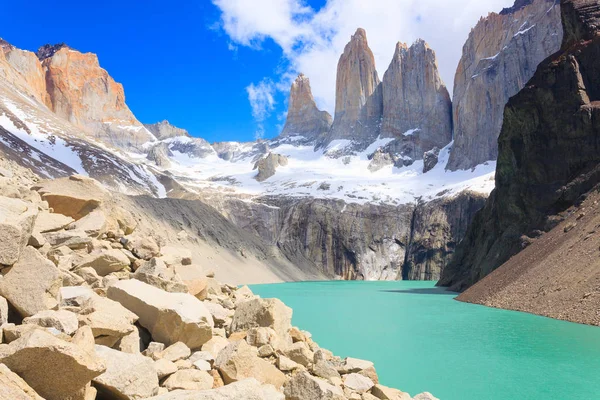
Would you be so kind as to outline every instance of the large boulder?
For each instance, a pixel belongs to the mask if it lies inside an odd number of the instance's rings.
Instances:
[[[6,298],[19,313],[24,317],[31,316],[41,311],[51,309],[56,307],[58,303],[57,298],[62,281],[58,268],[51,262],[42,256],[35,248],[27,246],[24,250],[19,260],[0,281],[0,295]]]
[[[277,347],[285,348],[291,345],[291,338],[288,332],[291,329],[292,309],[288,307],[278,299],[263,299],[259,298],[239,303],[235,311],[231,327],[232,332],[246,331],[252,328],[259,327],[266,327],[271,328],[277,333],[278,339]]]
[[[174,272],[172,269],[168,268],[164,262],[157,258],[152,258],[135,271],[133,278],[168,292],[179,293],[188,293],[188,288]]]
[[[78,175],[74,175],[70,177],[52,180],[44,181],[34,188],[41,194],[43,200],[47,201],[49,205],[55,212],[71,217],[77,220],[88,214],[100,206],[108,193],[98,182],[92,179]]]
[[[0,196],[0,264],[5,265],[12,265],[17,262],[31,235],[38,212],[37,207],[31,203],[27,203],[21,200]]]
[[[77,221],[69,225],[68,229],[73,229],[83,231],[89,236],[93,237],[97,237],[106,232],[108,225],[108,221],[105,213],[101,210],[94,210]]]
[[[106,365],[106,371],[102,374],[94,379],[94,383],[104,398],[131,400],[135,400],[150,397],[157,394],[159,386],[157,371],[154,366],[154,362],[150,358],[137,354],[126,353],[111,349],[104,346],[98,345],[94,347],[99,357],[105,361]]]
[[[71,398],[83,389],[91,380],[104,372],[106,368],[104,363],[92,354],[76,345],[57,338],[51,334],[39,329],[37,329],[25,334],[8,345],[0,349],[0,363],[5,365],[20,376],[40,395],[48,400],[62,400]]]
[[[345,400],[342,390],[338,387],[331,384],[322,379],[311,376],[308,372],[302,372],[296,374],[291,380],[286,383],[284,390],[286,400]]]
[[[213,377],[209,373],[195,369],[182,369],[169,376],[164,383],[163,386],[170,391],[177,390],[205,390],[212,389],[214,381]]]
[[[154,397],[148,400],[241,400],[284,400],[284,396],[271,385],[261,385],[256,379],[245,379],[245,380],[237,382],[221,387],[217,389],[200,391],[186,391],[178,390],[165,394]]]
[[[408,394],[396,389],[391,388],[381,385],[377,384],[371,389],[371,393],[377,398],[383,400],[411,400],[411,396]]]
[[[137,280],[133,279],[117,282],[108,289],[107,294],[109,298],[118,302],[138,316],[140,324],[149,330],[154,340],[169,345],[178,342],[182,342],[192,349],[198,349],[212,337],[212,330],[214,323],[211,315],[202,302],[190,294],[182,293],[169,293]]]
[[[83,268],[90,267],[94,269],[99,276],[105,276],[113,272],[121,271],[129,266],[130,264],[129,258],[121,251],[117,249],[110,249],[112,250],[107,250],[100,253],[90,254],[81,260],[81,262],[77,264],[76,268]]]
[[[48,232],[57,231],[64,228],[68,225],[74,221],[74,219],[58,213],[40,212],[35,220],[34,229],[35,232],[44,233]]]
[[[230,344],[220,352],[215,362],[215,366],[220,372],[224,382],[227,384],[249,378],[255,378],[260,382],[273,385],[279,389],[286,381],[286,376],[274,366],[263,359],[258,357],[257,349],[247,344],[243,339]]]
[[[254,168],[258,170],[258,172],[255,178],[258,182],[264,181],[271,177],[275,174],[276,170],[279,166],[285,166],[288,164],[288,160],[285,156],[273,153],[269,153],[266,157],[262,158],[255,163]]]
[[[78,319],[76,314],[70,311],[64,310],[46,310],[37,313],[34,315],[23,320],[23,324],[31,324],[46,328],[53,328],[68,335],[71,335],[77,331],[78,327]]]
[[[79,324],[83,326],[90,326],[97,344],[102,344],[111,347],[121,339],[133,333],[136,329],[133,324],[138,320],[138,316],[124,307],[118,302],[99,296],[93,292],[88,299],[84,300],[79,315]]]
[[[0,364],[0,399],[13,400],[44,400],[20,377],[3,364]]]

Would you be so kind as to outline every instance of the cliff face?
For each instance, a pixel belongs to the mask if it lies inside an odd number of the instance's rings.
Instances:
[[[565,35],[561,50],[541,64],[534,76],[522,91],[511,99],[505,109],[503,125],[499,140],[499,155],[496,174],[496,188],[468,231],[465,239],[459,246],[452,262],[444,271],[440,284],[459,290],[467,288],[501,265],[545,231],[552,229],[563,217],[556,215],[581,201],[592,188],[600,182],[600,66],[600,38],[597,33],[600,20],[600,3],[589,0],[564,0],[561,5]]]
[[[383,118],[381,133],[382,137],[396,138],[393,148],[394,153],[414,159],[421,159],[424,152],[436,147],[441,148],[448,144],[452,137],[452,105],[449,94],[439,75],[435,53],[423,40],[419,40],[409,47],[405,44],[398,43],[391,63],[384,75],[382,84],[383,96]],[[413,132],[409,135],[403,135],[408,132]]]
[[[346,46],[338,63],[336,85],[336,103],[334,121],[331,129],[324,139],[323,144],[327,144],[333,140],[339,139],[354,140],[360,148],[361,144],[369,143],[379,135],[383,104],[382,93],[380,82],[375,66],[374,56],[368,45],[365,29],[358,29]]]
[[[157,139],[161,140],[176,137],[190,137],[189,133],[185,129],[179,128],[170,124],[166,119],[162,121],[157,123],[151,124],[144,124],[145,128],[153,134]]]
[[[332,117],[328,112],[319,110],[316,105],[311,89],[309,79],[302,74],[300,74],[293,83],[291,87],[288,105],[288,112],[285,125],[281,133],[281,137],[294,136],[300,135],[309,140],[313,140],[328,132],[332,123]]]
[[[42,64],[46,72],[46,85],[50,100],[51,109],[59,116],[78,126],[83,128],[94,137],[112,145],[123,148],[138,147],[147,142],[155,139],[134,116],[125,103],[125,98],[123,86],[115,81],[105,70],[100,67],[97,56],[91,53],[84,54],[65,47],[41,51],[44,57]]]
[[[450,170],[467,169],[489,160],[495,160],[498,154],[497,141],[502,125],[504,108],[509,98],[517,93],[533,75],[538,64],[547,57],[559,49],[562,37],[562,30],[560,24],[560,11],[555,0],[516,1],[514,7],[503,10],[500,14],[492,13],[480,21],[471,32],[463,48],[463,54],[458,66],[455,77],[453,97],[454,132],[454,143],[448,166]]]

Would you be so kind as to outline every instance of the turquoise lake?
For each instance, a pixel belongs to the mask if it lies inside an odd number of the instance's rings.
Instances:
[[[442,400],[475,400],[600,399],[600,328],[565,322],[523,313],[495,309],[454,301],[455,294],[438,289],[431,282],[352,282],[337,281],[291,283],[250,286],[254,292],[264,298],[277,297],[294,309],[293,324],[311,332],[315,341],[341,357],[350,356],[373,361],[382,384],[395,387],[414,395],[427,390]]]

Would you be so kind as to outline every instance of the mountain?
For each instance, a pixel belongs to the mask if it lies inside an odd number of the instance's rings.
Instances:
[[[562,30],[560,24],[560,11],[556,0],[517,0],[514,6],[503,10],[500,14],[492,13],[481,19],[471,32],[463,48],[463,53],[456,72],[453,93],[454,144],[448,166],[449,170],[468,169],[490,160],[496,160],[498,155],[497,140],[502,124],[504,108],[509,98],[517,93],[533,75],[538,64],[547,57],[559,49],[562,36]]]
[[[328,112],[319,110],[313,97],[309,79],[300,73],[291,86],[288,104],[289,104],[286,122],[280,136],[282,137],[297,136],[301,136],[308,140],[313,141],[323,134],[328,132],[332,124],[332,117]]]
[[[435,53],[424,40],[418,40],[409,47],[401,42],[397,44],[393,59],[384,75],[382,84],[383,92],[383,108],[381,137],[396,139],[388,147],[392,155],[399,156],[404,160],[415,160],[422,159],[424,153],[435,148],[442,149],[452,140],[452,105],[449,94],[439,74]]]
[[[189,133],[184,129],[179,128],[170,124],[166,119],[162,121],[157,123],[151,124],[144,124],[144,127],[158,139],[161,140],[176,137],[190,137]]]
[[[460,244],[451,263],[443,272],[439,284],[458,290],[470,288],[460,299],[501,307],[517,309],[587,323],[600,324],[597,312],[600,301],[597,291],[600,280],[600,264],[597,257],[598,195],[600,180],[600,155],[597,151],[600,137],[600,3],[588,0],[566,0],[561,3],[564,38],[560,50],[542,63],[533,77],[517,95],[511,98],[505,109],[503,125],[499,140],[499,154],[495,188],[482,211],[478,213],[465,238]]]

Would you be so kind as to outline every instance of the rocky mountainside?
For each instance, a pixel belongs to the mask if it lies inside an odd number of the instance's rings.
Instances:
[[[190,137],[189,133],[184,129],[179,128],[170,124],[168,120],[164,120],[158,123],[150,124],[144,124],[145,128],[154,135],[157,139],[161,140],[176,137]]]
[[[318,109],[312,94],[309,79],[301,73],[292,84],[289,97],[288,106],[288,111],[285,124],[280,136],[282,137],[293,136],[301,136],[306,139],[313,142],[322,135],[328,132],[332,124],[332,119],[329,113]]]
[[[468,169],[490,160],[496,160],[498,154],[497,141],[502,125],[504,108],[509,98],[517,93],[533,75],[538,64],[547,57],[559,49],[562,37],[562,30],[560,24],[560,12],[557,0],[517,0],[514,6],[504,10],[499,14],[491,13],[480,21],[471,32],[463,48],[463,54],[456,71],[453,95],[454,146],[448,165],[449,170]]]
[[[149,236],[139,230],[152,216],[148,214],[141,221],[99,183],[89,178],[77,176],[59,180],[37,181],[35,175],[9,162],[1,161],[0,179],[3,189],[0,199],[0,266],[3,277],[0,281],[0,398],[9,400],[120,399],[171,400],[189,398],[268,400],[332,399],[345,400],[360,398],[407,400],[412,396],[398,390],[381,385],[373,363],[365,360],[337,357],[313,341],[309,333],[291,325],[293,311],[279,300],[258,298],[246,285],[240,288],[218,282],[213,273],[194,263],[195,257],[189,249],[161,244],[168,240],[162,233]],[[438,400],[429,393],[421,393],[414,400]],[[190,239],[185,229],[176,235],[182,244]]]
[[[588,0],[566,0],[561,3],[564,38],[560,51],[543,62],[525,88],[510,100],[505,109],[503,126],[499,141],[499,155],[495,189],[469,229],[452,262],[443,272],[439,283],[457,290],[464,290],[488,275],[486,279],[464,295],[464,299],[556,315],[562,312],[562,318],[590,320],[579,311],[598,301],[598,262],[589,259],[588,243],[593,243],[597,252],[596,228],[593,224],[597,202],[584,200],[589,196],[594,196],[600,182],[600,157],[597,151],[600,140],[600,39],[598,28],[600,20],[600,3]],[[542,269],[545,279],[537,278],[529,271]],[[506,262],[525,247],[529,247],[510,262]],[[567,311],[564,303],[567,297],[571,308]],[[532,254],[544,255],[532,262]],[[576,232],[570,233],[577,225],[583,225]],[[574,273],[579,278],[565,279]],[[497,274],[489,274],[500,266]],[[597,324],[597,314],[592,320]],[[561,223],[567,217],[569,223]]]

